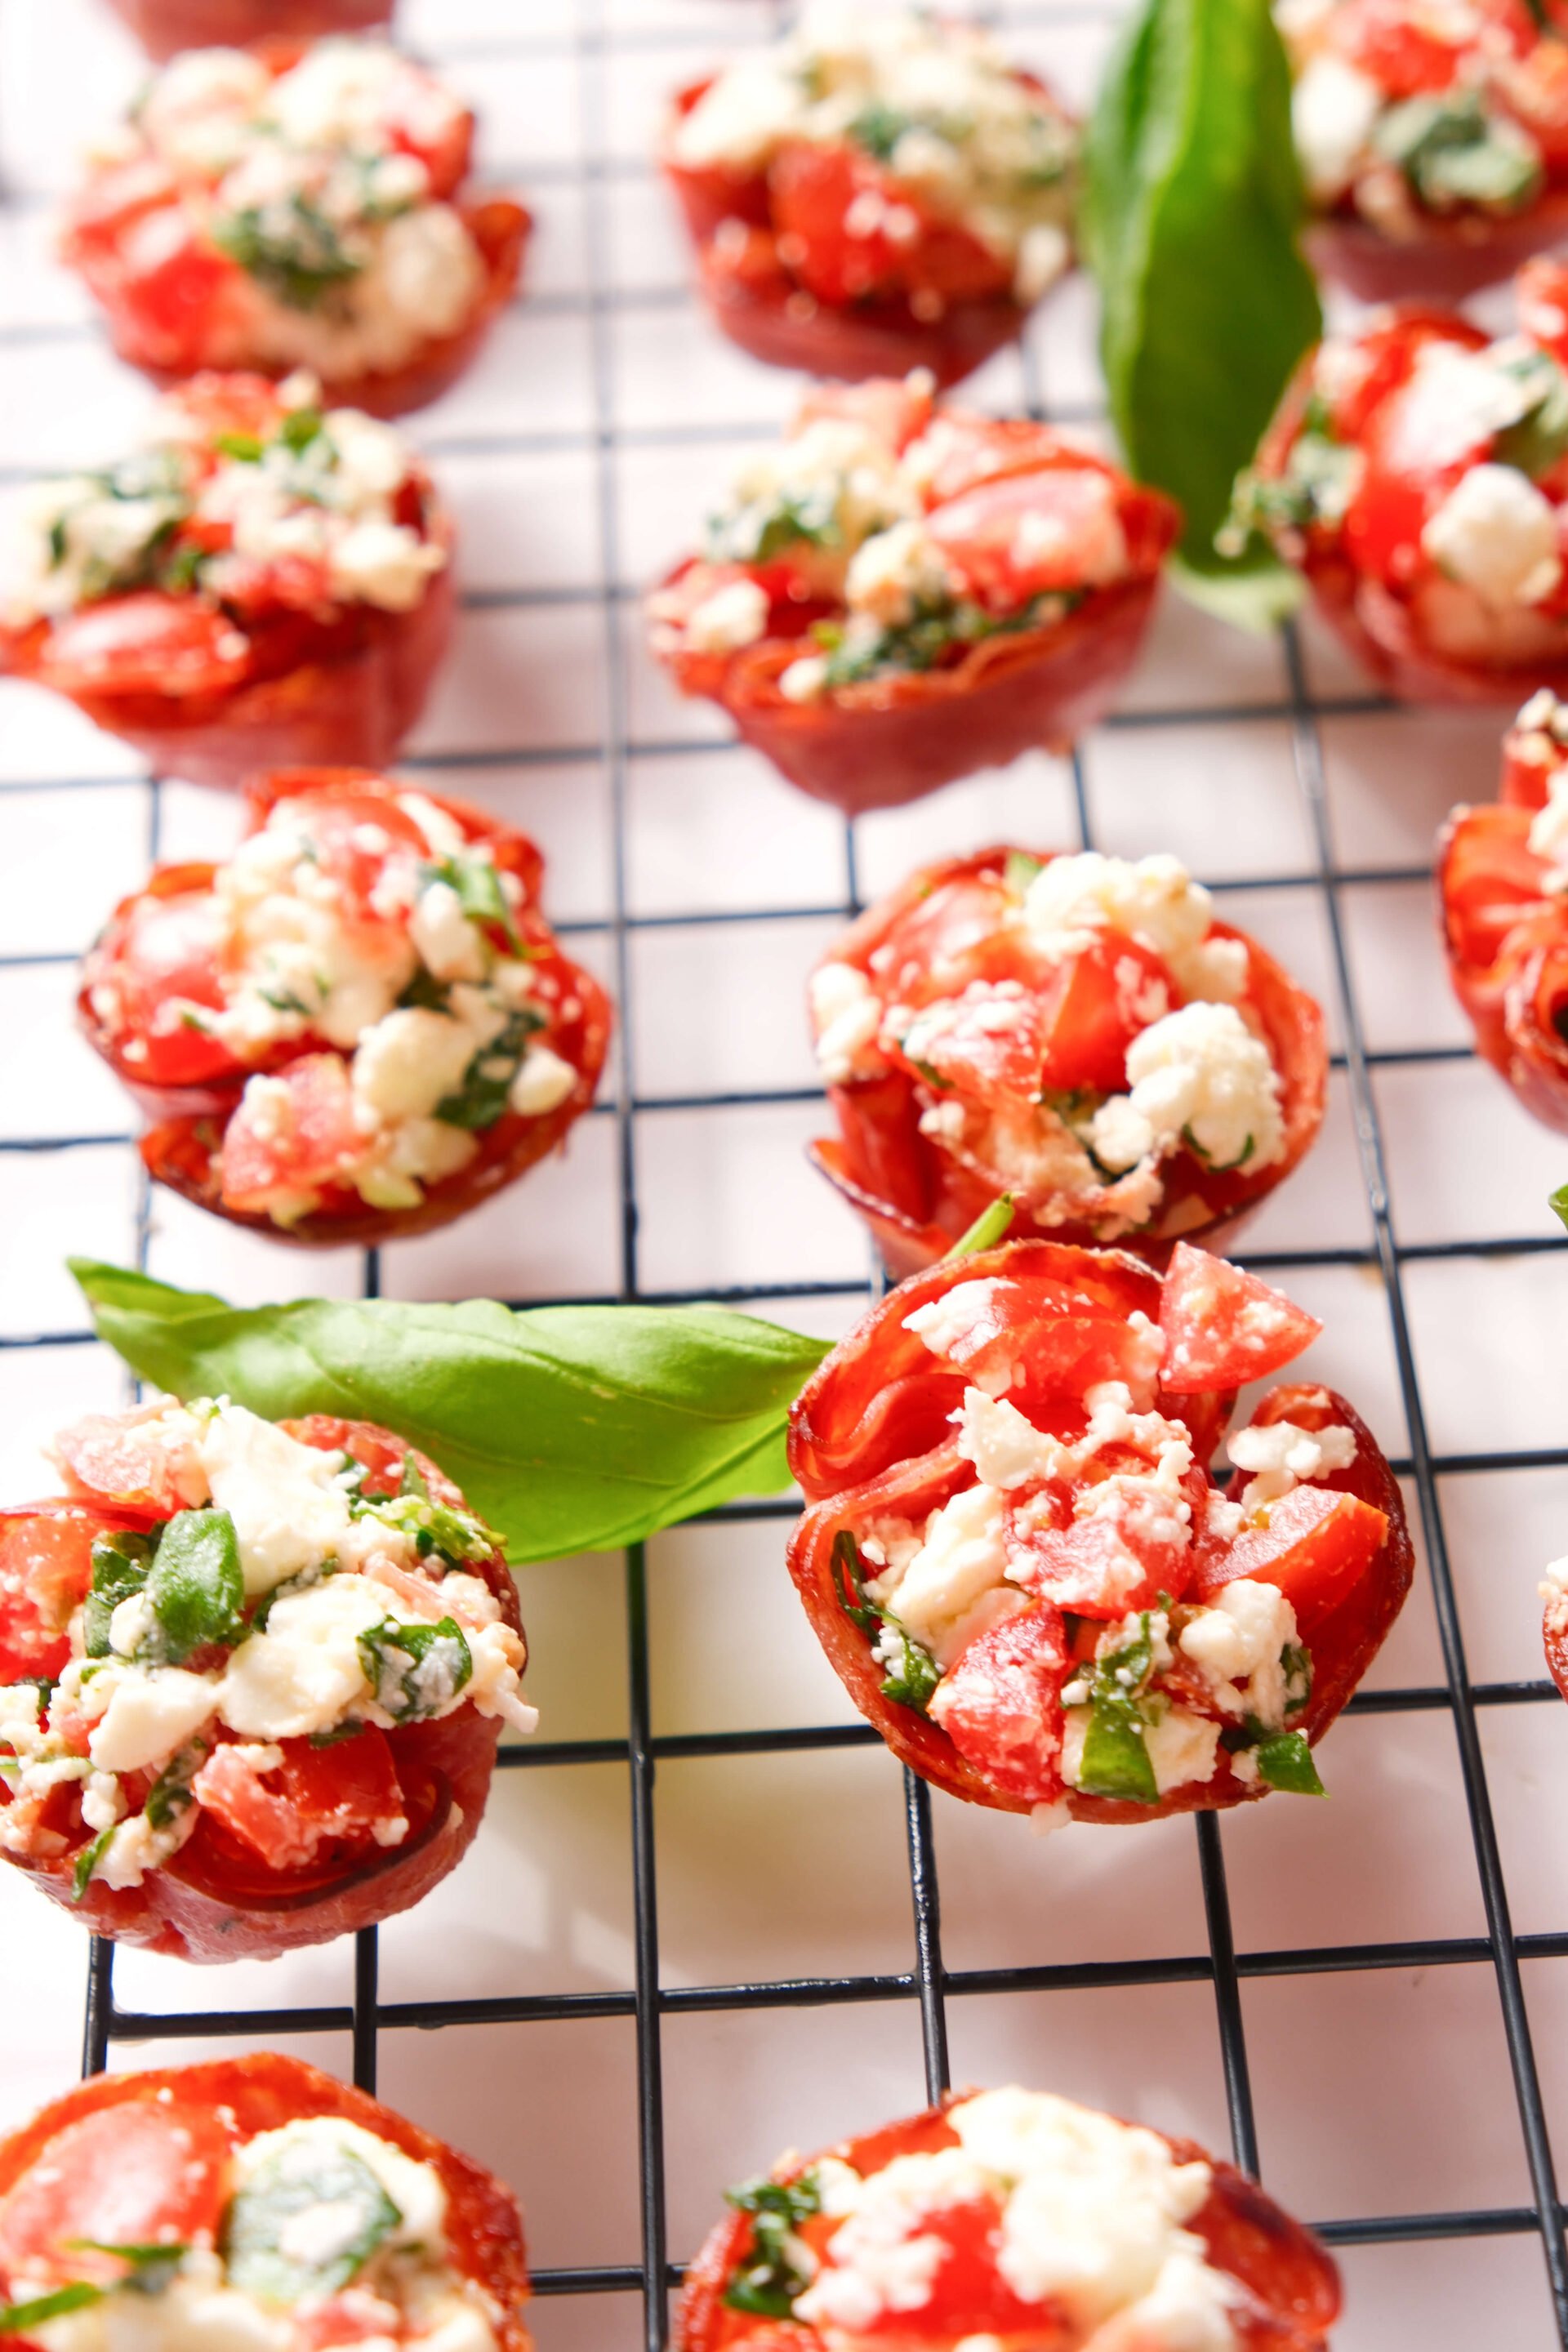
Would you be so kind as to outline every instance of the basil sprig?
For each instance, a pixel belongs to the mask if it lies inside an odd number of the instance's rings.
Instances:
[[[450,1305],[315,1300],[245,1310],[91,1260],[71,1261],[100,1335],[143,1377],[182,1399],[223,1394],[273,1421],[317,1412],[381,1423],[434,1459],[461,1487],[477,1516],[504,1538],[514,1564],[621,1547],[737,1496],[777,1493],[790,1484],[784,1443],[787,1408],[830,1344],[718,1307],[561,1307],[514,1312],[489,1300]]]
[[[752,2243],[748,2257],[731,2274],[722,2295],[730,2308],[771,2317],[789,2318],[795,2297],[804,2292],[810,2280],[794,2258],[789,2241],[802,2221],[821,2210],[820,2187],[816,2171],[807,2171],[792,2182],[783,2183],[763,2177],[726,2191],[726,2202],[752,2217]]]
[[[1214,550],[1237,474],[1248,461],[1297,362],[1320,335],[1322,318],[1313,281],[1297,246],[1305,204],[1291,131],[1289,68],[1267,0],[1144,0],[1113,52],[1087,134],[1082,242],[1102,299],[1101,352],[1113,420],[1132,473],[1178,499],[1185,520],[1175,578],[1197,600],[1252,626],[1274,624],[1300,596],[1300,582],[1258,541],[1230,561]]]

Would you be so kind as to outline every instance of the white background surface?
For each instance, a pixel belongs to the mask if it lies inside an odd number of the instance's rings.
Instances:
[[[772,20],[753,0],[612,0],[580,21],[572,0],[422,0],[406,23],[483,109],[487,159],[537,210],[527,294],[466,384],[415,423],[458,511],[472,609],[413,754],[432,783],[474,794],[535,835],[550,859],[545,907],[608,979],[618,889],[627,916],[638,1283],[650,1294],[765,1286],[762,1311],[826,1332],[845,1327],[868,1265],[863,1234],[801,1156],[817,1125],[800,982],[847,900],[845,830],[668,691],[642,653],[627,591],[681,553],[734,451],[784,416],[796,387],[722,345],[680,294],[685,258],[647,154],[662,94]],[[1439,1458],[1507,1450],[1519,1466],[1439,1481],[1472,1672],[1479,1683],[1541,1678],[1537,1575],[1568,1543],[1568,1257],[1477,1255],[1480,1240],[1542,1237],[1568,1154],[1465,1055],[1419,870],[1449,803],[1492,793],[1500,717],[1390,712],[1310,629],[1343,908],[1402,1245],[1460,1244],[1404,1265],[1430,1440]],[[1247,1980],[1242,1994],[1266,2184],[1313,2220],[1521,2207],[1530,2194],[1450,1717],[1440,1708],[1348,1718],[1324,1751],[1330,1805],[1273,1801],[1223,1826],[1238,1949],[1472,1939],[1458,1963]],[[150,858],[219,853],[236,835],[233,802],[142,772],[60,702],[0,684],[0,1495],[18,1500],[44,1484],[35,1448],[59,1423],[126,1393],[60,1265],[68,1249],[146,1262],[154,1273],[249,1299],[360,1287],[358,1254],[290,1254],[142,1190],[125,1102],[71,1029],[72,959]],[[900,1776],[880,1749],[662,1763],[658,1782],[658,1901],[666,1986],[910,1969],[912,1951]],[[1083,746],[1087,804],[1099,847],[1180,852],[1248,926],[1320,991],[1342,1034],[1311,830],[1294,769],[1283,656],[1169,601],[1118,722]],[[48,205],[80,141],[133,86],[132,51],[91,0],[0,0],[0,475],[111,454],[144,412],[144,387],[110,360],[48,247]],[[502,1774],[478,1844],[457,1876],[382,1937],[382,1998],[626,1993],[634,1979],[627,1771],[618,1761]],[[381,2036],[382,2094],[492,2164],[521,2191],[540,2267],[639,2260],[633,2023],[622,2015]],[[922,2104],[918,2013],[902,2000],[668,2016],[663,2026],[671,2256],[689,2257],[732,2178]],[[948,1967],[1137,1961],[1207,1948],[1191,1823],[1057,1838],[935,1799]],[[673,1532],[650,1548],[651,1686],[655,1733],[845,1721],[848,1709],[787,1588],[776,1521]],[[1227,2137],[1211,1984],[955,1997],[949,2006],[955,2079],[1048,2085],[1224,2147]],[[616,1122],[608,1110],[581,1124],[567,1156],[454,1230],[384,1253],[384,1289],[408,1297],[614,1296],[624,1280]],[[1279,1277],[1328,1324],[1309,1364],[1358,1402],[1394,1456],[1409,1444],[1342,1070],[1322,1144],[1248,1236],[1258,1251],[1342,1253]],[[1341,2351],[1556,2342],[1538,2241],[1521,2233],[1347,2250]],[[1560,1822],[1568,1720],[1557,1703],[1485,1707],[1481,1729],[1517,1930],[1561,1940],[1523,1969],[1549,2116],[1568,2164],[1568,1868]],[[68,2085],[78,2063],[87,1946],[72,1922],[0,1873],[0,2126]],[[543,1738],[624,1738],[627,1714],[622,1563],[588,1559],[521,1575]],[[853,852],[863,893],[890,885],[915,859],[997,838],[1077,845],[1071,771],[1041,756],[859,825]],[[353,1955],[346,1943],[268,1966],[203,1971],[123,1955],[116,1997],[133,2011],[347,2003]],[[1094,429],[1090,305],[1072,285],[1035,326],[1028,379],[1008,353],[972,387],[987,405],[1036,398]],[[1081,101],[1104,44],[1096,10],[1014,7],[1016,50]],[[643,2340],[636,2296],[539,2303],[543,2352],[624,2352]],[[1371,1680],[1384,1689],[1443,1680],[1432,1603],[1420,1585]],[[618,879],[606,742],[629,730]],[[174,2062],[205,2044],[116,2043],[113,2064]],[[289,2044],[346,2073],[346,2035]]]

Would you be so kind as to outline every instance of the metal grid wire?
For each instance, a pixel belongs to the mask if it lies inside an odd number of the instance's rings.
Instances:
[[[1210,885],[1220,891],[1312,887],[1326,918],[1344,1046],[1334,1061],[1347,1079],[1372,1244],[1247,1255],[1249,1265],[1279,1270],[1361,1265],[1381,1278],[1411,1446],[1395,1469],[1415,1486],[1446,1675],[1441,1685],[1362,1692],[1350,1713],[1447,1712],[1453,1723],[1485,1916],[1485,1935],[1237,1951],[1217,1817],[1194,1816],[1208,1949],[1149,1958],[961,1969],[945,1968],[929,1790],[906,1771],[903,1801],[913,1927],[910,1964],[898,1971],[672,1987],[660,1984],[654,1780],[660,1761],[874,1746],[878,1735],[864,1723],[656,1737],[651,1724],[647,1568],[641,1546],[624,1557],[630,1676],[628,1736],[505,1747],[500,1765],[526,1772],[606,1761],[628,1769],[636,1909],[635,1979],[629,1990],[394,2003],[378,2000],[377,1931],[357,1937],[352,2005],[141,2012],[116,2003],[113,1947],[95,1942],[89,1973],[82,2069],[102,2071],[114,2043],[351,2032],[354,2081],[374,2091],[382,2031],[599,2017],[636,2020],[642,2257],[636,2264],[542,2269],[533,2281],[541,2296],[620,2293],[643,2296],[648,2352],[667,2343],[668,2289],[680,2275],[667,2249],[661,2034],[663,2021],[687,2013],[910,2000],[918,2005],[930,2096],[948,2087],[947,2002],[980,1995],[1203,1983],[1212,1985],[1234,2158],[1256,2174],[1257,2145],[1240,1990],[1243,1980],[1491,1964],[1530,2176],[1531,2202],[1500,2208],[1318,2219],[1314,2226],[1336,2246],[1536,2233],[1542,2248],[1561,2343],[1568,2347],[1568,2268],[1559,2194],[1521,1978],[1521,1959],[1568,1957],[1568,1933],[1514,1934],[1478,1727],[1481,1710],[1554,1702],[1546,1680],[1475,1683],[1468,1676],[1437,1485],[1438,1477],[1564,1465],[1568,1448],[1434,1454],[1415,1364],[1404,1270],[1421,1258],[1518,1255],[1553,1244],[1518,1238],[1401,1243],[1390,1213],[1382,1120],[1370,1074],[1380,1066],[1470,1058],[1461,1045],[1372,1051],[1353,982],[1342,901],[1348,887],[1425,881],[1426,866],[1337,863],[1329,824],[1321,720],[1386,708],[1373,697],[1313,698],[1295,635],[1286,635],[1287,701],[1121,713],[1111,730],[1286,719],[1312,854],[1303,869],[1231,877]],[[704,425],[637,431],[617,424],[612,318],[619,300],[607,259],[609,183],[626,169],[605,152],[605,65],[613,46],[600,0],[582,0],[579,32],[485,46],[487,58],[575,54],[583,99],[585,161],[579,171],[529,173],[531,184],[580,180],[587,224],[587,295],[531,298],[536,309],[587,310],[592,355],[591,445],[598,478],[601,588],[469,593],[469,607],[592,602],[601,608],[606,699],[604,741],[593,748],[526,744],[427,761],[445,769],[598,762],[607,781],[614,823],[611,974],[620,1016],[609,1085],[597,1114],[615,1121],[619,1181],[620,1298],[649,1301],[699,1295],[731,1302],[866,1294],[879,1279],[710,1286],[699,1294],[645,1286],[639,1277],[636,1114],[644,1108],[708,1110],[816,1100],[813,1088],[638,1097],[634,1087],[631,935],[639,929],[847,916],[859,909],[855,826],[845,827],[843,897],[827,903],[639,915],[628,906],[625,819],[629,761],[637,754],[705,757],[724,747],[710,739],[634,740],[622,654],[637,616],[621,589],[616,455],[629,445],[750,438],[754,427]],[[582,434],[514,434],[446,445],[476,455],[582,447]],[[60,1151],[129,1139],[121,1133],[12,1139],[0,1151]],[[788,1521],[794,1506],[785,1500],[728,1507],[713,1519]],[[89,1331],[68,1329],[0,1337],[5,1349],[88,1342]],[[702,58],[707,34],[640,34],[637,44]],[[1096,846],[1082,767],[1072,766],[1080,846]],[[0,348],[79,331],[0,328]],[[1072,9],[1041,7],[1008,22],[1071,23]],[[153,779],[148,852],[158,855],[162,793]],[[66,955],[4,956],[0,967],[65,962]],[[380,1289],[377,1252],[364,1252],[364,1295]],[[143,1180],[137,1237],[144,1259],[150,1211]],[[1031,411],[1048,411],[1026,356]],[[585,919],[561,931],[602,929]]]

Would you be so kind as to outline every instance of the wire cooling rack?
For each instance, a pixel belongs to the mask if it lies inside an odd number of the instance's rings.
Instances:
[[[696,707],[671,704],[640,654],[636,587],[679,550],[729,455],[782,416],[793,387],[727,352],[690,309],[646,147],[660,93],[782,19],[763,0],[428,0],[408,29],[484,106],[496,177],[520,180],[542,220],[527,296],[475,378],[417,425],[465,515],[468,595],[456,675],[406,764],[528,822],[552,856],[549,907],[613,986],[622,1016],[605,1099],[565,1163],[447,1238],[321,1260],[268,1253],[145,1192],[119,1099],[67,1035],[74,956],[150,856],[198,854],[232,837],[232,804],[158,778],[26,688],[0,686],[0,1224],[16,1244],[0,1331],[0,1398],[18,1446],[114,1392],[118,1380],[52,1269],[63,1246],[133,1252],[157,1273],[251,1297],[321,1288],[422,1297],[721,1298],[837,1331],[876,1287],[858,1235],[798,1163],[821,1105],[800,1040],[799,980],[837,924],[918,857],[993,838],[1180,854],[1321,992],[1337,1037],[1330,1129],[1246,1254],[1325,1317],[1309,1367],[1364,1405],[1408,1485],[1426,1578],[1324,1759],[1335,1802],[1036,1844],[903,1777],[842,1702],[781,1585],[785,1501],[736,1506],[613,1562],[524,1574],[525,1608],[571,1735],[509,1746],[479,1844],[453,1888],[352,1951],[207,1973],[92,1947],[81,2062],[88,2071],[233,2039],[305,2048],[513,2170],[533,2222],[542,2347],[663,2346],[669,2291],[730,2177],[910,2106],[958,2079],[1022,2077],[1221,2142],[1320,2227],[1346,2265],[1345,2347],[1568,2343],[1568,2272],[1552,2138],[1568,2082],[1558,2058],[1568,1934],[1552,1801],[1564,1721],[1540,1669],[1534,1581],[1565,1514],[1563,1254],[1541,1209],[1553,1151],[1474,1060],[1444,987],[1427,908],[1431,826],[1451,800],[1490,794],[1499,721],[1398,712],[1376,699],[1310,629],[1255,646],[1172,606],[1124,708],[1068,765],[1042,759],[847,829],[784,789]],[[132,61],[85,0],[0,0],[0,481],[114,446],[141,400],[43,253],[47,205],[73,145],[131,83]],[[13,1990],[3,2094],[15,2114],[61,2084],[80,1938],[8,1884],[0,1925]],[[1100,410],[1083,296],[1070,289],[973,394],[1094,430]],[[1107,27],[1096,6],[999,8],[1016,49],[1082,100]],[[605,1696],[625,1648],[625,1715]],[[537,1924],[566,1905],[564,1945]]]

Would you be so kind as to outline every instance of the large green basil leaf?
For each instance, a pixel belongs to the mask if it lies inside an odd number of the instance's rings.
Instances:
[[[1113,50],[1087,136],[1082,243],[1102,298],[1101,350],[1112,418],[1132,473],[1177,499],[1184,514],[1177,583],[1228,618],[1268,625],[1289,603],[1291,575],[1256,544],[1238,563],[1225,562],[1213,548],[1238,472],[1250,459],[1297,362],[1321,332],[1319,298],[1297,242],[1305,203],[1291,135],[1289,68],[1268,0],[1145,0]]]
[[[314,1300],[239,1310],[215,1295],[185,1292],[107,1264],[71,1260],[100,1333],[141,1376],[182,1398],[223,1394],[272,1420],[319,1412],[378,1422],[429,1454],[463,1489],[470,1506],[505,1538],[514,1564],[623,1546],[737,1496],[775,1493],[790,1484],[784,1444],[787,1408],[829,1343],[716,1307],[561,1307],[514,1312],[489,1300],[449,1305]]]

